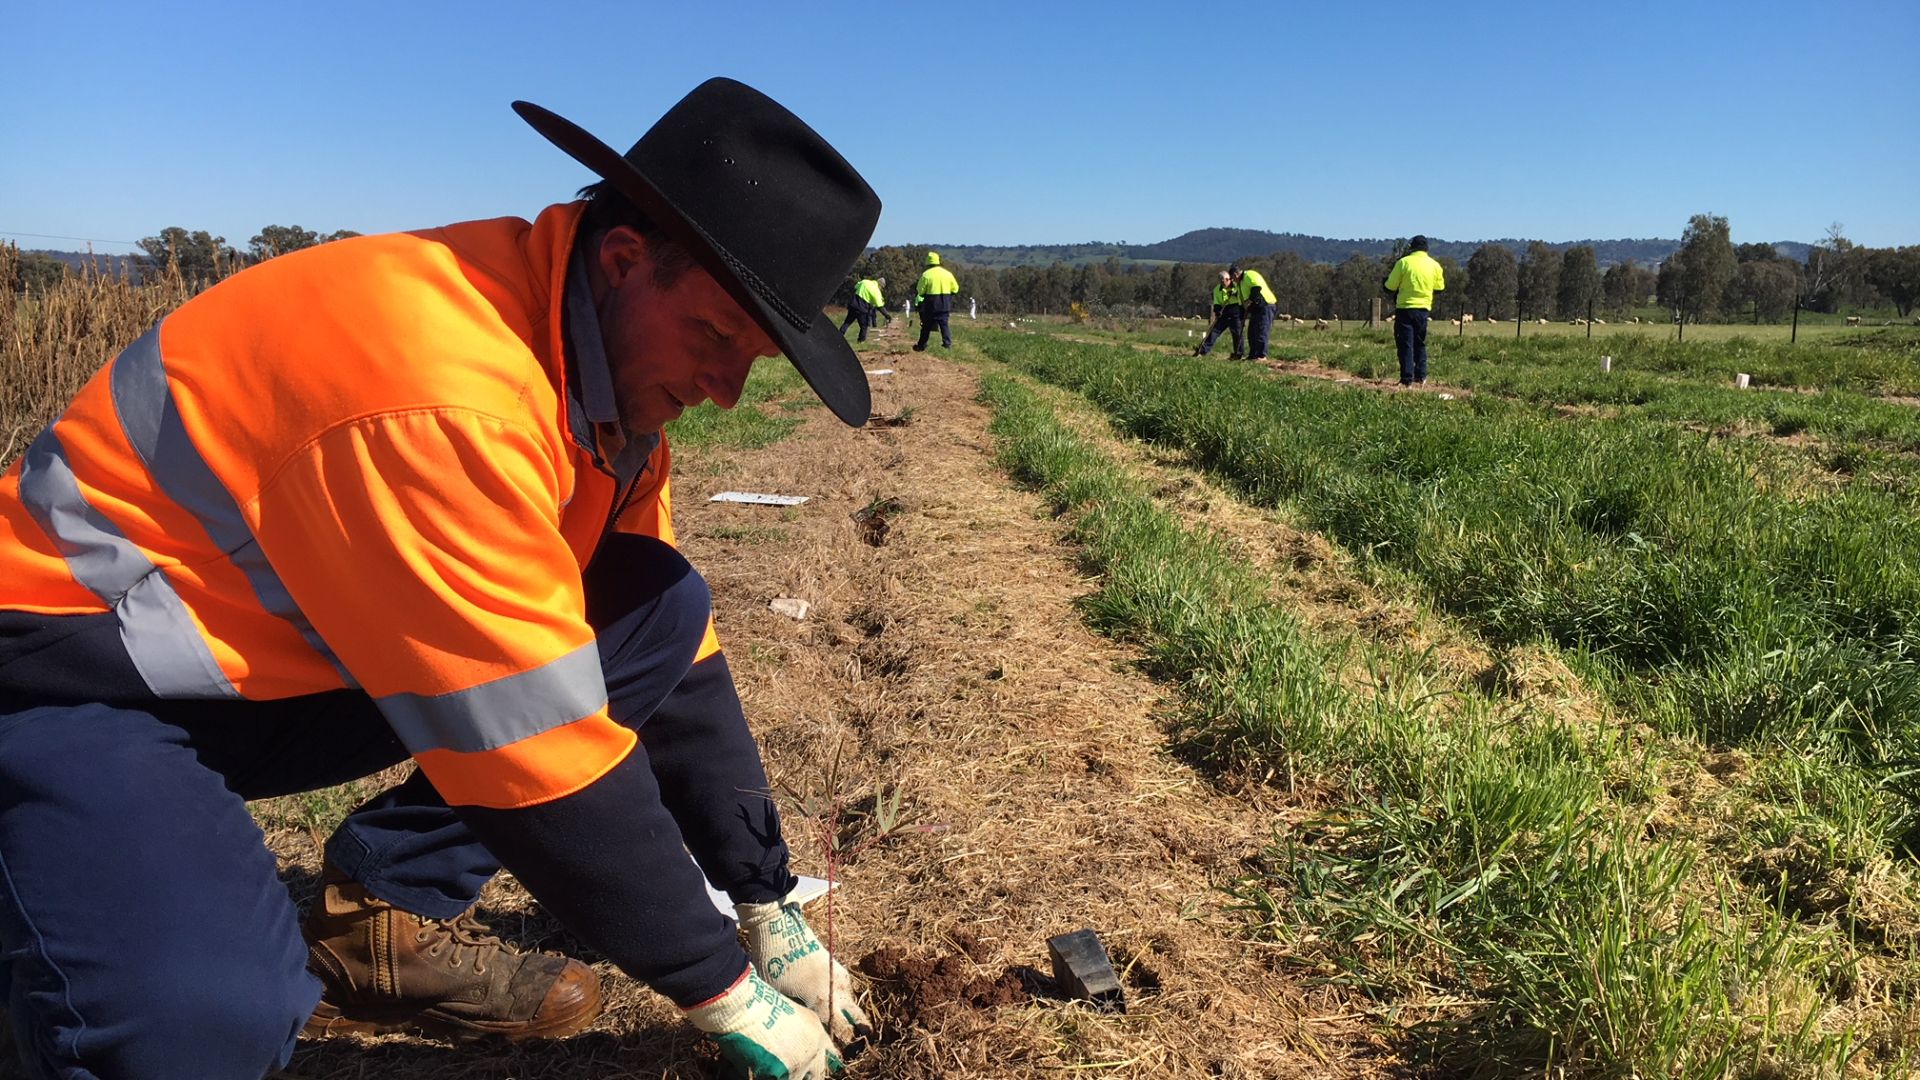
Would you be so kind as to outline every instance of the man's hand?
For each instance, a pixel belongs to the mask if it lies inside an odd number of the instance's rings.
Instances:
[[[848,970],[830,955],[806,921],[798,903],[736,904],[739,921],[747,936],[747,951],[757,973],[781,992],[815,1012],[850,1060],[875,1038],[869,1020],[856,999]]]
[[[825,1029],[818,1017],[764,981],[750,967],[726,993],[684,1012],[691,1023],[714,1038],[733,1076],[741,1080],[823,1080],[842,1069],[842,1062],[834,1052]]]

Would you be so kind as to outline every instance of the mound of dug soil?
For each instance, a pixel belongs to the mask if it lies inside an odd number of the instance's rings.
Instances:
[[[1031,996],[1019,969],[1005,968],[997,978],[981,973],[970,958],[957,954],[911,953],[888,945],[864,956],[857,968],[870,979],[873,996],[881,1005],[880,1011],[897,1024],[918,1025],[935,1009],[956,1005],[979,1009],[1025,1003]]]

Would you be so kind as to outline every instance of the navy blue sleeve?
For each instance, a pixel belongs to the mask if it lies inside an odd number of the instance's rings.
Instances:
[[[460,806],[460,815],[507,869],[566,927],[621,968],[684,1008],[724,992],[748,967],[732,920],[721,915],[707,900],[701,874],[684,850],[679,829],[665,807],[644,747],[640,746],[597,782],[565,798],[531,807],[507,810]]]

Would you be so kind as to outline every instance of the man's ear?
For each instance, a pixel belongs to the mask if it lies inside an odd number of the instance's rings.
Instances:
[[[629,226],[622,225],[610,228],[600,241],[597,262],[603,276],[611,288],[621,286],[633,273],[647,273],[651,271],[652,261],[646,238]]]

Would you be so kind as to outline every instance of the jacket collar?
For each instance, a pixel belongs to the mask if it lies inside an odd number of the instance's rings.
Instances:
[[[574,442],[625,488],[642,473],[661,438],[658,432],[636,435],[621,428],[611,370],[591,292],[587,246],[575,231],[562,294],[561,322],[564,327],[565,381],[569,425]]]

